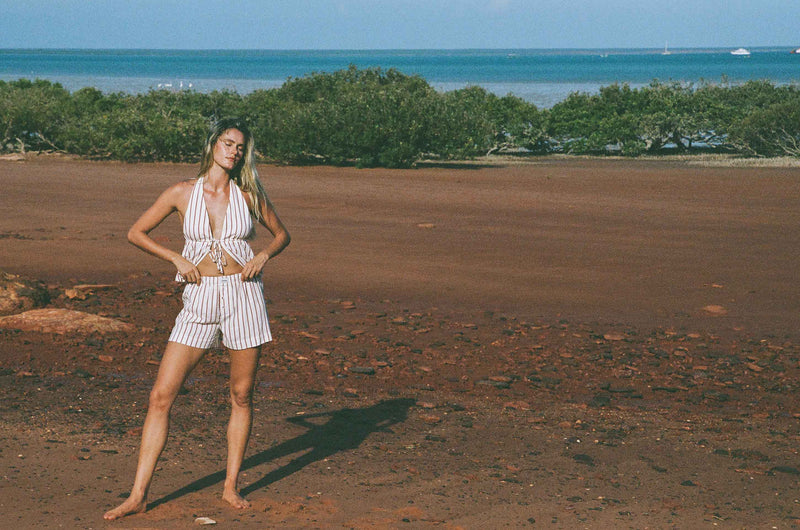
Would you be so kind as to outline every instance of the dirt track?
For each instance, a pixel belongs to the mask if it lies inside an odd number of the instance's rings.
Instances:
[[[262,180],[294,239],[288,250],[268,266],[265,281],[276,340],[264,357],[248,488],[255,510],[238,515],[219,504],[216,472],[224,465],[225,353],[211,352],[176,409],[173,435],[155,484],[150,513],[107,526],[181,528],[203,515],[249,527],[514,527],[545,524],[560,527],[789,527],[798,522],[798,345],[800,197],[799,168],[698,168],[681,162],[563,159],[525,163],[428,168],[411,171],[261,167]],[[167,185],[196,171],[193,165],[97,163],[39,157],[25,162],[0,162],[0,269],[47,281],[55,294],[76,283],[112,283],[116,286],[80,301],[57,296],[52,304],[116,317],[149,330],[132,336],[68,337],[2,330],[2,465],[11,471],[3,478],[0,508],[15,526],[104,527],[99,515],[129,488],[149,383],[180,300],[168,266],[126,244],[126,228]],[[153,234],[179,249],[181,236],[176,216]]]

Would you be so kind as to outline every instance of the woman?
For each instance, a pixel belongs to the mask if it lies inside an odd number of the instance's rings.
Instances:
[[[246,508],[250,503],[239,494],[237,481],[252,425],[252,397],[261,345],[271,340],[261,279],[263,267],[289,244],[290,237],[259,182],[255,165],[253,138],[245,124],[238,119],[224,119],[213,125],[205,145],[198,177],[170,186],[133,225],[128,234],[129,241],[145,251],[174,264],[177,270],[176,280],[186,282],[183,297],[184,304],[169,338],[149,400],[134,485],[127,500],[104,515],[107,521],[146,510],[147,494],[158,458],[166,443],[170,409],[186,378],[221,332],[222,342],[230,351],[230,389],[232,409],[227,431],[228,449],[226,477],[222,498],[236,508]],[[148,234],[175,210],[181,215],[186,242],[181,255],[155,242]],[[247,241],[254,231],[253,219],[259,222],[275,236],[265,249],[255,255]]]

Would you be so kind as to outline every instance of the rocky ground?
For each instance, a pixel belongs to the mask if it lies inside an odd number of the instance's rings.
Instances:
[[[269,307],[277,338],[262,357],[253,445],[246,463],[245,489],[255,509],[237,514],[216,499],[224,473],[227,352],[213,349],[192,377],[174,412],[173,435],[154,485],[150,512],[114,524],[119,527],[179,528],[204,515],[222,524],[238,521],[248,527],[462,528],[517,527],[533,524],[579,527],[684,528],[688,526],[787,527],[800,523],[798,501],[800,410],[796,402],[800,353],[798,344],[775,337],[741,336],[724,338],[693,329],[640,329],[565,321],[523,321],[510,314],[461,315],[430,308],[409,308],[393,301],[335,300],[272,301]],[[173,315],[179,310],[179,295],[174,284],[145,277],[132,279],[129,289],[103,288],[81,299],[56,294],[51,305],[135,323],[136,332],[57,334],[2,329],[3,446],[5,518],[18,526],[101,527],[98,515],[128,492],[148,392]],[[55,294],[70,286],[51,286]]]

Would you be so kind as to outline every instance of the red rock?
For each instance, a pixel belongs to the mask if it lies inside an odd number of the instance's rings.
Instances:
[[[113,284],[80,284],[72,287],[77,290],[89,291],[90,292],[96,290],[102,290],[111,289],[117,286]]]
[[[513,402],[509,402],[504,404],[504,408],[508,408],[517,410],[526,411],[533,409],[527,402],[523,401],[515,401]]]
[[[49,292],[45,286],[41,282],[23,279],[18,276],[0,271],[0,315],[9,315],[17,313],[46,305],[50,300]]]
[[[723,306],[717,305],[707,305],[702,308],[703,312],[704,312],[710,316],[724,316],[729,312]]]
[[[67,298],[72,299],[85,300],[87,297],[87,291],[78,290],[74,288],[69,288],[64,290],[64,294]]]
[[[19,329],[19,330],[62,334],[71,333],[91,333],[130,332],[137,329],[132,325],[117,320],[79,311],[51,308],[53,309],[36,309],[13,315],[0,318],[0,328]]]

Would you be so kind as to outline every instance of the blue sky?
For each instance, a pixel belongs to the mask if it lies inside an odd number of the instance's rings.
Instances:
[[[384,49],[465,48],[658,48],[669,42],[670,47],[715,47],[800,46],[800,0],[582,0],[186,0],[0,0],[0,48],[164,48],[187,49]]]

